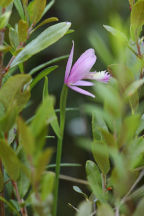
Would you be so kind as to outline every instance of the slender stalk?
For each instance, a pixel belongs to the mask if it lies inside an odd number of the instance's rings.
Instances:
[[[20,206],[22,205],[23,201],[20,197],[19,191],[18,190],[17,183],[14,181],[12,181],[12,184],[15,190],[16,195],[17,199],[18,202]],[[27,211],[25,207],[21,207],[20,209],[21,213],[22,216],[28,216]]]
[[[58,196],[59,180],[60,170],[60,166],[62,151],[63,138],[65,122],[65,116],[66,104],[68,89],[66,85],[64,85],[61,93],[60,100],[60,126],[61,136],[62,137],[58,138],[57,148],[56,163],[56,174],[55,183],[54,198],[53,215],[54,216],[58,215],[57,214],[57,208]]]
[[[119,216],[119,207],[116,207],[115,216]]]
[[[102,183],[102,188],[105,193],[106,191],[106,176],[103,172],[101,175]]]
[[[124,203],[127,199],[131,193],[140,181],[143,177],[144,175],[144,170],[142,171],[141,171],[140,175],[138,177],[127,193],[122,199],[120,203],[120,205]]]
[[[138,40],[137,39],[136,44],[138,52],[139,59],[140,58],[142,58],[142,55],[140,47]],[[143,72],[143,68],[141,68],[140,77],[140,79],[142,79],[144,75]]]
[[[81,184],[88,185],[88,181],[81,179],[76,178],[64,175],[60,175],[60,179],[66,180],[67,181],[74,182],[78,184]]]
[[[121,200],[118,206],[116,206],[115,211],[115,216],[119,216],[119,210],[122,204],[123,204],[128,200],[129,196],[131,193],[135,188],[142,178],[143,178],[144,174],[144,170],[142,170],[140,174],[136,180],[127,193]]]

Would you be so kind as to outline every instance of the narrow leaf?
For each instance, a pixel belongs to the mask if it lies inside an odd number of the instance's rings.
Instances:
[[[144,1],[142,0],[141,1],[137,1],[134,5],[131,12],[130,23],[131,21],[131,36],[134,41],[137,40],[142,29],[142,27],[144,23],[144,12],[143,14],[144,8]]]
[[[25,17],[22,5],[21,0],[14,0],[14,4],[22,20],[23,19],[24,21]]]
[[[99,170],[96,164],[92,161],[87,161],[86,164],[86,170],[88,182],[90,186],[90,187],[92,190],[97,199],[101,200],[99,201],[103,201],[105,200],[104,195],[102,190],[101,175]]]
[[[27,155],[32,155],[34,151],[34,147],[35,143],[34,142],[34,138],[31,131],[29,127],[27,127],[23,120],[20,118],[19,117],[17,121],[18,127],[19,143],[23,146],[25,151]]]
[[[43,15],[44,16],[51,7],[52,7],[55,2],[55,0],[51,0],[47,5],[44,10]]]
[[[19,42],[25,42],[27,40],[28,34],[28,27],[29,27],[26,21],[22,20],[19,20],[18,25],[18,30]]]
[[[35,25],[41,18],[45,8],[46,4],[46,0],[34,0],[30,2],[28,6],[28,11],[30,19],[30,22]]]
[[[58,21],[58,18],[56,17],[51,17],[49,18],[48,18],[44,20],[38,25],[37,25],[33,31],[31,32],[33,32],[44,25],[49,23]]]
[[[51,65],[49,64],[53,64],[56,63],[60,61],[68,58],[68,55],[64,55],[66,56],[61,56],[48,61],[49,62],[46,62],[32,69],[29,73],[31,75],[35,74],[37,72],[45,67]]]
[[[22,109],[25,105],[29,99],[30,97],[30,90],[26,84],[28,84],[28,81],[29,83],[31,79],[30,75],[26,74],[28,75],[16,75],[9,78],[7,82],[3,85],[0,91],[0,102],[4,105],[5,109],[9,109],[7,108],[12,107],[13,104],[17,105],[18,111],[21,111]],[[25,87],[26,85],[26,88],[23,87]]]
[[[35,77],[37,78],[34,78],[31,84],[31,89],[43,78],[56,69],[58,66],[53,66],[48,68],[47,68],[41,72]]]
[[[61,22],[63,23],[56,24],[52,26],[51,26],[41,33],[37,38],[33,40],[20,52],[19,53],[14,60],[11,65],[11,67],[13,67],[17,65],[22,62],[26,61],[28,59],[32,56],[46,48],[51,45],[57,41],[62,37],[63,37],[66,32],[67,32],[71,25],[71,23],[69,22]]]
[[[128,86],[126,90],[125,95],[129,97],[133,95],[144,83],[144,79],[139,79],[141,80],[137,80]]]
[[[79,205],[78,209],[78,213],[77,211],[76,216],[90,216],[92,212],[92,203],[89,201],[84,201]]]
[[[114,214],[113,210],[110,205],[109,205],[105,203],[102,204],[98,207],[97,216],[114,216]]]
[[[43,90],[43,101],[44,99],[45,98],[48,96],[48,79],[46,75],[45,78]]]
[[[0,154],[0,158],[2,159],[4,166],[7,171],[8,174],[12,180],[16,181],[18,179],[20,170],[21,164],[15,153],[5,140],[0,140],[0,150],[1,148]]]
[[[5,28],[8,23],[9,17],[10,19],[11,12],[9,11],[7,12],[6,12],[0,16],[0,29],[1,29]]]

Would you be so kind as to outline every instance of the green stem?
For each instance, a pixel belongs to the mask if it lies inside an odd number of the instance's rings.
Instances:
[[[61,138],[58,138],[57,148],[56,165],[56,174],[55,183],[54,198],[53,215],[54,216],[56,216],[57,212],[58,193],[59,183],[60,167],[62,151],[63,135],[64,133],[65,119],[66,102],[67,98],[68,89],[66,85],[64,85],[61,93],[60,100],[60,124]]]

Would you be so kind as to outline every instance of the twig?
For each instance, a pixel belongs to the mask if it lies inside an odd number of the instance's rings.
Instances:
[[[138,54],[139,58],[143,58],[142,57],[140,46],[138,41],[137,39],[136,44],[138,52]],[[143,68],[141,68],[140,79],[142,79],[144,74],[143,73]]]
[[[12,56],[10,60],[4,70],[4,74],[7,73],[10,68],[11,65],[16,56]],[[33,28],[33,25],[30,25],[32,26],[28,29],[28,33],[27,40],[28,40],[30,36],[32,28]],[[25,43],[23,42],[21,43],[20,43],[16,49],[18,50],[19,49],[25,46]]]
[[[124,203],[127,199],[130,194],[134,189],[143,177],[144,175],[144,170],[143,170],[138,177],[134,183],[131,187],[129,191],[127,193],[122,199],[120,202],[120,205]]]
[[[116,207],[115,216],[119,216],[119,207],[120,206]]]
[[[18,203],[19,203],[20,207],[20,209],[22,216],[28,216],[27,212],[26,207],[21,207],[21,206],[23,202],[23,201],[20,197],[17,185],[18,184],[14,181],[12,181],[12,184],[15,190],[16,195]]]
[[[136,180],[127,193],[121,200],[118,206],[116,206],[115,211],[115,216],[119,216],[119,210],[122,204],[126,202],[128,200],[129,196],[134,189],[143,177],[144,175],[144,169],[140,174]]]
[[[73,182],[81,184],[88,185],[88,182],[84,180],[75,178],[73,177],[68,176],[64,175],[61,174],[60,176],[60,180],[61,179]]]

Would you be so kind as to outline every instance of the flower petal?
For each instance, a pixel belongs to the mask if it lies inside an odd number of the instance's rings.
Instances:
[[[70,83],[73,83],[82,79],[91,69],[95,63],[96,61],[96,56],[94,50],[95,49],[89,49],[85,51],[79,58],[73,66],[71,70],[71,73],[68,79],[69,84]]]
[[[95,95],[91,94],[91,93],[80,88],[76,86],[67,86],[70,88],[75,91],[80,93],[81,94],[82,94],[93,97],[94,99],[95,97]]]
[[[98,80],[96,81],[107,83],[109,80],[111,76],[110,75],[107,71],[102,71],[100,72],[91,72],[87,74],[86,74],[84,78],[87,79]]]
[[[72,86],[93,86],[94,84],[92,82],[80,80],[81,81],[78,81],[72,84]]]
[[[70,73],[73,59],[74,47],[74,41],[72,41],[72,48],[68,59],[66,67],[65,76],[64,82],[67,83],[67,80]]]

